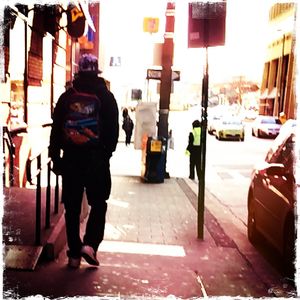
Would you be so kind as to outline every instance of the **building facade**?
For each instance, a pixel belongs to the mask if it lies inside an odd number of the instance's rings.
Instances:
[[[77,63],[80,53],[85,52],[93,53],[98,57],[98,47],[99,39],[97,35],[91,33],[91,27],[98,24],[99,4],[94,4],[90,6],[93,16],[89,15],[89,9],[84,2],[74,5],[68,4],[68,1],[64,1],[60,4],[50,5],[40,5],[36,4],[28,5],[9,5],[4,8],[3,29],[4,40],[1,59],[2,68],[0,78],[0,115],[2,128],[6,128],[12,137],[15,148],[15,153],[13,162],[14,180],[15,185],[22,187],[26,182],[25,168],[28,158],[37,154],[48,147],[52,112],[60,95],[72,80],[77,68]],[[5,175],[7,175],[11,161],[9,151],[4,143],[5,157]],[[9,185],[8,176],[4,176],[6,185]]]
[[[269,15],[269,37],[268,46],[262,81],[259,108],[259,114],[279,116],[280,113],[284,113],[288,119],[291,118],[296,119],[296,113],[295,80],[295,55],[294,51],[295,47],[295,29],[296,7],[296,3],[277,3],[271,7]]]

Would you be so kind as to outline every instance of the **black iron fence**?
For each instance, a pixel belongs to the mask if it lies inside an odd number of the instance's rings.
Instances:
[[[3,158],[4,163],[3,182],[4,184],[6,181],[6,175],[7,177],[6,170],[6,159],[5,155],[6,151],[6,146],[8,150],[8,152],[9,170],[8,174],[9,178],[9,186],[13,186],[14,184],[14,166],[15,150],[15,146],[13,142],[12,135],[12,133],[8,130],[7,126],[2,127],[3,133],[3,152],[4,160]]]
[[[7,177],[6,168],[6,147],[8,151],[9,171],[8,170],[9,181],[9,185],[10,187],[14,186],[14,170],[15,154],[16,148],[14,143],[13,140],[14,137],[21,133],[26,133],[27,131],[27,126],[22,126],[12,129],[9,130],[7,126],[3,126],[2,128],[3,142],[3,146],[4,166],[3,179],[3,183],[6,183],[6,175]],[[48,124],[45,125],[48,126]]]
[[[45,227],[46,229],[50,228],[51,214],[51,175],[55,176],[54,203],[54,214],[58,214],[59,210],[59,176],[55,175],[51,170],[52,162],[48,155],[48,147],[41,151],[41,152],[34,156],[29,157],[26,164],[26,172],[27,180],[31,185],[36,185],[36,213],[35,240],[35,244],[37,245],[41,244],[41,233],[42,197],[42,176],[46,176],[46,195],[45,199],[46,203],[45,208]]]
[[[45,207],[45,229],[49,229],[51,225],[51,201],[54,201],[53,212],[56,216],[59,212],[59,176],[56,175],[51,171],[52,163],[48,153],[48,146],[43,149],[38,154],[30,156],[27,160],[26,165],[26,171],[27,181],[32,185],[36,185],[36,191],[35,224],[35,245],[41,245],[42,219],[42,207]],[[10,131],[7,126],[2,126],[3,144],[4,167],[3,178],[3,183],[6,183],[6,176],[9,176],[9,187],[14,187],[14,169],[16,148],[13,139],[17,134],[27,132],[27,127],[21,127]],[[46,186],[45,193],[46,193],[45,197],[42,197],[42,185]],[[55,180],[54,197],[50,197],[53,190],[51,187]],[[51,126],[51,122],[46,124],[42,125],[43,128]],[[7,173],[6,166],[7,161],[9,165],[9,169]],[[42,205],[42,198],[46,201],[45,205]]]

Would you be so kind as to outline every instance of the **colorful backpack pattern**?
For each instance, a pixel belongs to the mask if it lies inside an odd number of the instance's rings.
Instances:
[[[83,147],[90,146],[94,146],[99,144],[100,134],[100,123],[99,125],[100,116],[99,116],[101,105],[100,99],[94,94],[90,94],[76,91],[73,87],[74,92],[66,100],[66,113],[63,128],[65,144],[70,145],[74,145]]]

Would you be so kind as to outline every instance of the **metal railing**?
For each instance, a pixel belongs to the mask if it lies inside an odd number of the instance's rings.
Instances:
[[[42,189],[41,185],[42,179],[42,174],[45,169],[47,170],[46,176],[47,184],[46,190],[45,221],[45,228],[48,229],[50,228],[51,211],[51,173],[55,176],[54,204],[54,214],[58,214],[59,210],[59,176],[54,174],[51,170],[51,166],[52,162],[48,155],[48,147],[42,151],[38,154],[34,156],[29,157],[26,164],[26,169],[27,181],[32,185],[36,184],[36,208],[35,219],[36,217],[35,226],[35,244],[40,246],[41,242],[41,226],[42,204]],[[42,157],[45,152],[47,152],[47,156],[42,163]],[[31,170],[34,166],[35,163],[35,170]],[[34,179],[36,179],[36,183],[34,183]]]
[[[9,160],[9,185],[12,186],[14,185],[14,166],[15,150],[15,146],[13,142],[11,133],[10,132],[7,127],[8,126],[4,126],[3,129],[3,150],[4,162],[3,183],[7,182],[6,181],[6,159],[5,155],[6,151],[6,146],[8,150]]]

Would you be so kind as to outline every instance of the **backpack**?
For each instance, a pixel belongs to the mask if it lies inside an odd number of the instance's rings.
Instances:
[[[79,92],[73,88],[73,92],[67,96],[66,102],[66,112],[63,124],[63,133],[64,143],[67,145],[85,147],[87,147],[99,145],[100,137],[100,115],[101,103],[99,98],[94,94]]]

